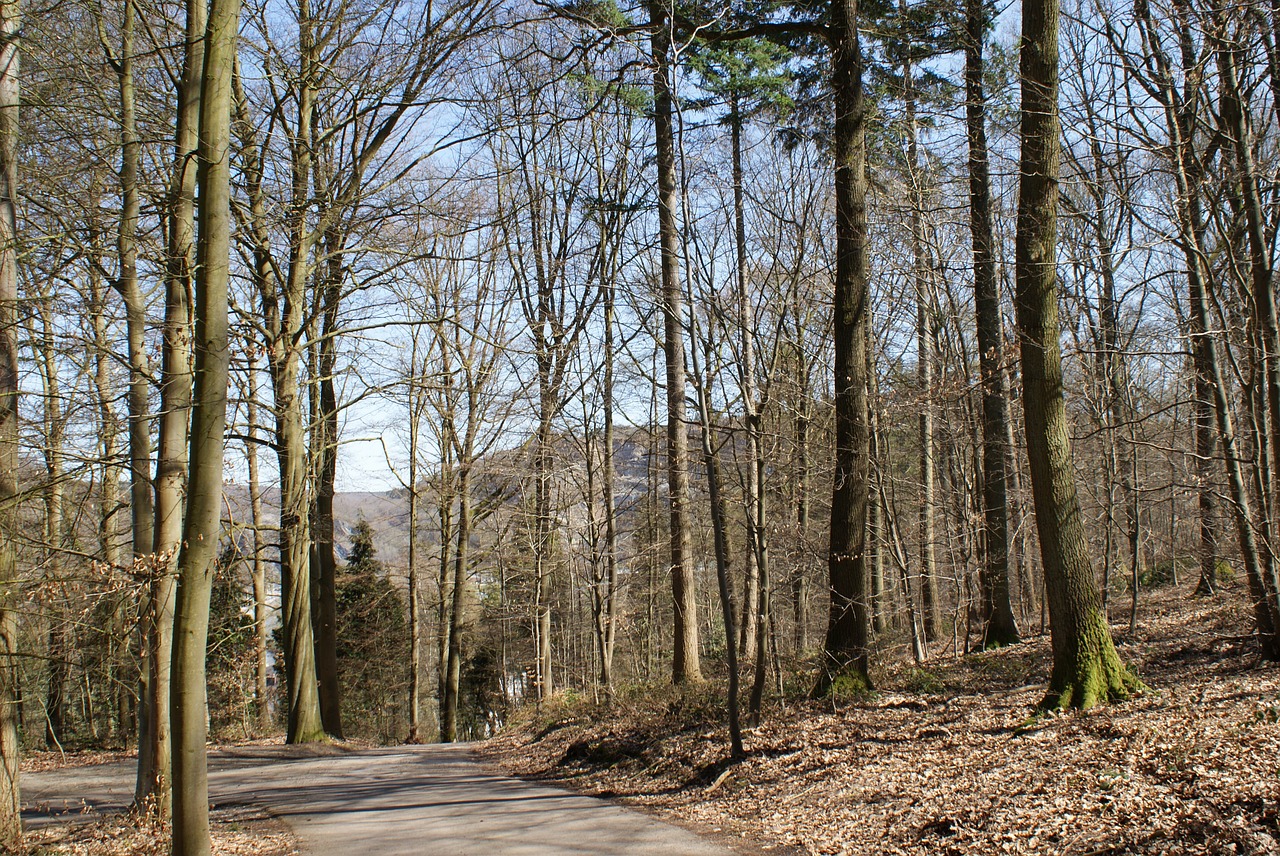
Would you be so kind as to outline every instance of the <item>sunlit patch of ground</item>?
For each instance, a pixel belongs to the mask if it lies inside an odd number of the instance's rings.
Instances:
[[[1032,718],[1033,707],[1044,693],[1050,655],[1045,636],[1016,647],[957,659],[940,651],[922,668],[901,661],[873,673],[878,692],[862,698],[774,705],[760,728],[746,733],[748,759],[725,773],[727,750],[719,686],[684,695],[625,693],[610,707],[554,702],[481,749],[489,759],[516,774],[546,779],[660,811],[702,828],[723,830],[748,843],[747,848],[817,854],[1280,854],[1280,667],[1260,663],[1242,591],[1230,591],[1212,600],[1194,599],[1184,590],[1165,589],[1145,597],[1135,637],[1113,626],[1122,655],[1153,691],[1132,700],[1093,711]]]

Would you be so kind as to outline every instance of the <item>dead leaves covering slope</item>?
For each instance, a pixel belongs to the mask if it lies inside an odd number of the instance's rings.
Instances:
[[[765,725],[747,735],[748,758],[715,786],[728,751],[714,692],[618,701],[611,709],[547,705],[538,717],[488,743],[481,751],[507,769],[656,809],[704,828],[726,829],[750,844],[745,850],[822,854],[1280,854],[1280,668],[1259,663],[1238,597],[1199,602],[1168,590],[1150,598],[1137,639],[1121,640],[1121,652],[1154,692],[1098,711],[1030,719],[1048,667],[1048,639],[956,660],[939,655],[926,671],[897,665],[875,675],[881,692],[870,698],[846,703],[806,703],[769,711]]]
[[[140,822],[129,814],[114,814],[65,824],[41,827],[27,832],[24,837],[25,853],[31,856],[169,856],[170,842],[167,828],[150,821]],[[298,853],[295,836],[283,822],[252,806],[228,806],[211,811],[212,853],[216,856],[294,856]]]

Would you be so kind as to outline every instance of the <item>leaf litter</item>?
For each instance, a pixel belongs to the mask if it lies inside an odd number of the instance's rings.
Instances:
[[[479,749],[482,755],[510,773],[549,781],[653,811],[694,827],[731,834],[747,852],[822,854],[1213,854],[1280,854],[1280,667],[1259,661],[1250,618],[1237,593],[1202,600],[1168,588],[1149,595],[1134,639],[1113,627],[1122,656],[1152,690],[1133,699],[1087,712],[1032,716],[1051,662],[1048,636],[1035,636],[1023,645],[956,658],[939,653],[922,668],[899,661],[873,672],[878,691],[860,698],[779,703],[766,711],[763,725],[744,734],[748,758],[730,766],[719,685],[687,691],[621,691],[609,705],[555,698]]]

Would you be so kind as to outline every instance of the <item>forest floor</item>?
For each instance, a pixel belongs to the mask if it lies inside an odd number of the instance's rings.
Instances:
[[[101,813],[89,810],[86,804],[84,812],[72,813],[51,823],[45,823],[24,829],[24,852],[30,856],[170,856],[169,831],[166,825],[128,813]],[[297,856],[296,836],[286,824],[266,811],[253,805],[238,804],[223,807],[215,806],[209,814],[214,856]],[[136,758],[136,751],[58,751],[36,750],[23,755],[21,774],[52,772],[65,769],[113,765]]]
[[[1119,623],[1112,628],[1122,655],[1151,690],[1133,699],[1085,713],[1032,715],[1046,688],[1051,653],[1046,635],[1004,650],[954,657],[937,649],[924,668],[904,663],[873,670],[876,691],[863,697],[771,705],[759,727],[745,732],[747,759],[729,767],[721,684],[682,694],[622,693],[608,706],[556,698],[478,750],[492,762],[513,773],[600,795],[742,841],[746,852],[825,854],[1280,854],[1280,668],[1260,662],[1244,595],[1239,587],[1211,599],[1190,598],[1185,588],[1144,592],[1136,635]]]
[[[170,856],[170,841],[167,829],[156,823],[139,823],[129,815],[110,815],[85,821],[45,826],[24,832],[24,845],[29,856]],[[233,806],[211,811],[210,822],[214,856],[297,856],[296,836],[282,821],[253,806]]]

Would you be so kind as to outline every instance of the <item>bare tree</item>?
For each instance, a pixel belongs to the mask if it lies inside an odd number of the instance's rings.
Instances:
[[[0,5],[0,847],[15,851],[21,847],[21,828],[19,784],[18,671],[15,659],[18,647],[18,627],[15,607],[18,602],[18,510],[17,506],[19,458],[18,419],[19,380],[18,361],[19,315],[18,311],[16,191],[19,96],[19,35],[22,20],[20,0],[4,0]]]
[[[682,296],[679,265],[680,252],[677,213],[678,204],[674,126],[672,121],[673,91],[671,76],[672,22],[662,0],[649,0],[657,174],[657,203],[661,265],[661,302],[664,321],[663,346],[666,373],[668,501],[669,510],[670,566],[674,613],[673,683],[699,683],[702,679],[698,641],[696,585],[692,562],[692,544],[689,526],[688,441],[685,408],[686,391]]]
[[[1141,685],[1121,662],[1114,647],[1093,576],[1075,482],[1068,426],[1062,392],[1062,373],[1056,288],[1058,178],[1060,131],[1057,111],[1059,0],[1029,0],[1023,5],[1021,153],[1016,252],[1016,302],[1023,371],[1023,404],[1033,492],[1050,615],[1054,663],[1044,707],[1088,707],[1129,695]]]
[[[195,263],[195,208],[198,131],[208,10],[205,0],[187,2],[182,74],[177,83],[178,99],[172,170],[169,185],[164,331],[162,350],[161,404],[155,486],[155,516],[151,582],[143,628],[147,674],[142,684],[145,728],[140,730],[139,761],[134,801],[141,805],[152,799],[161,816],[168,816],[170,804],[171,764],[169,706],[177,561],[181,543],[187,474],[190,407],[192,392],[192,320],[189,299]],[[120,75],[123,102],[126,85],[132,86],[122,48]],[[127,0],[125,19],[131,21],[133,2]]]
[[[836,269],[834,303],[835,467],[830,526],[829,570],[831,601],[818,690],[825,691],[840,677],[862,687],[871,685],[868,673],[870,610],[866,594],[868,562],[866,518],[869,495],[869,413],[867,395],[868,357],[866,343],[870,312],[868,293],[866,183],[866,127],[868,107],[863,78],[863,53],[859,34],[860,10],[858,0],[833,0],[829,28],[832,83],[835,100],[834,136],[836,204]]]
[[[982,587],[983,647],[1000,646],[1020,641],[1011,605],[1009,574],[1007,473],[1010,451],[1007,445],[1007,405],[1004,372],[1001,363],[1004,347],[998,283],[995,266],[996,253],[986,128],[986,99],[984,89],[984,48],[988,26],[986,7],[982,0],[967,0],[965,31],[965,93],[971,233],[976,314],[976,333],[982,391],[983,555]]]
[[[233,223],[230,208],[230,120],[232,109],[232,78],[239,25],[240,0],[212,0],[205,35],[198,138],[198,231],[195,286],[195,382],[191,420],[190,470],[175,609],[173,663],[174,684],[170,703],[173,732],[173,856],[208,856],[211,852],[206,747],[208,717],[205,668],[212,576],[221,536],[223,446],[229,385],[228,296],[230,277],[230,248]]]

